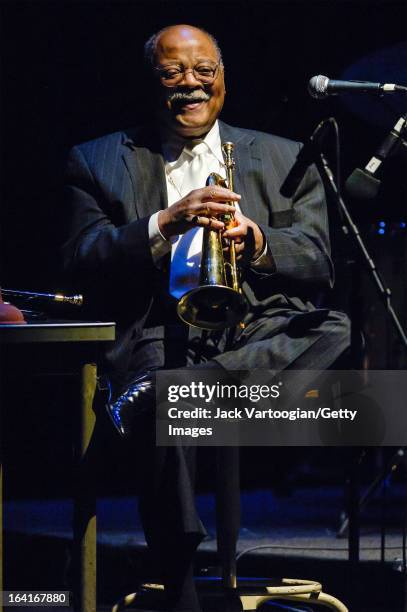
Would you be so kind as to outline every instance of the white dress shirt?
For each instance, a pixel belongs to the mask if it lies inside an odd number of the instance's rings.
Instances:
[[[170,206],[188,194],[191,190],[205,187],[205,179],[200,176],[196,176],[196,184],[192,184],[189,179],[187,186],[183,180],[188,167],[193,161],[192,149],[201,143],[205,143],[207,148],[203,155],[204,176],[208,177],[210,173],[215,172],[226,179],[226,169],[223,156],[218,121],[214,125],[204,138],[187,142],[180,153],[180,143],[175,141],[164,142],[162,147],[165,160],[165,169],[168,200],[168,206]],[[159,210],[150,217],[148,228],[151,252],[154,262],[158,265],[160,259],[170,251],[175,243],[179,240],[179,236],[172,237],[168,240],[161,234],[158,224]],[[256,260],[251,263],[251,267],[258,268],[265,271],[272,268],[272,263],[268,253],[268,248],[266,244],[263,252]],[[201,253],[201,237],[199,242],[192,240],[189,255],[193,257]],[[236,202],[235,207],[240,210]]]

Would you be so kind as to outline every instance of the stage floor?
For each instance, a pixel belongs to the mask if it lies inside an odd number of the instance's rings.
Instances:
[[[242,496],[242,525],[238,546],[238,554],[245,552],[238,561],[238,574],[246,576],[281,576],[317,580],[323,583],[324,590],[344,601],[353,612],[401,612],[404,608],[404,578],[402,574],[402,525],[405,518],[405,487],[393,484],[386,496],[387,502],[384,509],[380,496],[376,496],[362,513],[362,523],[360,543],[360,563],[351,569],[348,559],[347,539],[336,539],[336,533],[343,504],[343,490],[339,487],[314,487],[294,489],[290,496],[277,496],[267,490],[244,492]],[[69,583],[72,503],[66,499],[9,501],[5,508],[6,584],[8,589],[58,589]],[[102,498],[98,503],[98,598],[101,612],[123,594],[134,591],[140,581],[151,580],[148,555],[138,515],[136,498]],[[213,495],[197,495],[198,511],[208,531],[208,537],[199,548],[196,560],[196,575],[216,574],[216,546]],[[384,512],[386,520],[385,555],[381,558],[381,538],[380,523]],[[264,605],[264,610],[277,608]]]

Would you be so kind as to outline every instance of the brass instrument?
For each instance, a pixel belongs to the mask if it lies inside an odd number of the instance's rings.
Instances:
[[[224,256],[221,231],[205,227],[203,232],[202,255],[200,272],[199,285],[182,296],[178,304],[177,311],[180,318],[189,325],[206,330],[220,330],[235,326],[241,322],[247,313],[248,309],[248,303],[241,289],[234,240],[231,240],[226,254]],[[224,153],[227,176],[227,182],[219,175],[215,173],[209,174],[206,185],[220,185],[233,191],[233,169],[235,165],[233,157],[233,143],[227,142],[221,146]],[[222,219],[228,229],[234,226],[234,214],[223,215]]]

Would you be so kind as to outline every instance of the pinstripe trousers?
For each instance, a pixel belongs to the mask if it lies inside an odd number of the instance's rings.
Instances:
[[[340,312],[324,310],[316,310],[302,314],[288,308],[269,318],[265,312],[260,319],[253,319],[237,337],[230,350],[222,353],[222,342],[217,348],[219,354],[214,354],[215,350],[209,341],[206,356],[210,359],[200,367],[217,367],[221,370],[243,370],[266,369],[276,373],[291,370],[294,378],[297,392],[307,389],[315,376],[315,370],[329,369],[350,345],[350,324],[346,315]],[[157,559],[166,564],[170,550],[185,548],[192,555],[195,549],[206,534],[195,508],[194,493],[195,464],[196,448],[183,446],[167,447],[156,447],[154,437],[154,419],[150,417],[150,421],[138,430],[143,433],[137,443],[142,450],[143,462],[143,485],[140,500],[140,507],[146,538]],[[190,346],[187,363],[192,364],[193,352]]]

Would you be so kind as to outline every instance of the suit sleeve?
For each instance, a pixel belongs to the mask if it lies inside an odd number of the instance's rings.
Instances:
[[[110,208],[111,204],[93,175],[82,151],[76,146],[69,155],[66,170],[64,193],[64,209],[66,216],[66,234],[62,249],[63,265],[65,270],[85,287],[103,277],[113,282],[116,277],[122,279],[128,277],[134,279],[135,276],[147,278],[154,267],[149,241],[148,228],[149,216],[120,226],[114,224]]]
[[[278,275],[291,283],[297,282],[328,287],[333,285],[334,275],[333,265],[330,256],[330,247],[328,221],[324,188],[317,168],[313,164],[307,171],[305,176],[290,202],[292,214],[292,225],[285,227],[271,227],[259,224],[266,238],[269,249],[273,259],[274,267],[269,273],[256,273],[265,278]]]

